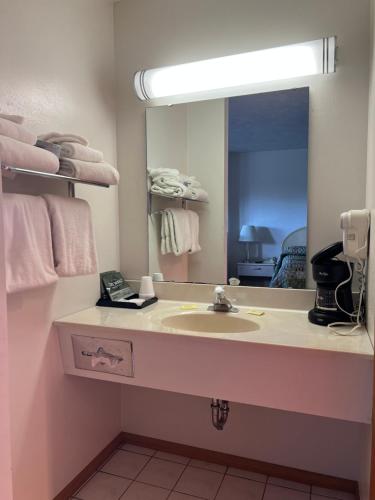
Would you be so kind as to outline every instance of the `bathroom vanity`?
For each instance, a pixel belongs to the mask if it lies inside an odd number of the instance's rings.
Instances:
[[[55,321],[62,350],[65,373],[72,375],[205,397],[222,399],[240,403],[334,418],[356,422],[369,423],[371,418],[371,381],[373,350],[368,333],[363,329],[358,335],[344,337],[333,334],[326,328],[308,323],[307,311],[283,309],[240,307],[238,313],[207,312],[208,303],[190,303],[182,301],[161,300],[148,308],[139,311],[108,308],[93,307]]]

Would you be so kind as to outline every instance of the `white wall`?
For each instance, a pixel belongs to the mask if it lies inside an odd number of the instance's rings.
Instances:
[[[375,137],[375,30],[375,1],[371,0],[371,13],[370,17],[371,25],[371,43],[370,66],[369,104],[368,117],[368,133],[367,166],[366,193],[366,207],[371,210],[371,221],[367,287],[367,328],[374,345],[375,325],[375,281],[374,277],[375,261]],[[361,500],[366,500],[370,499],[370,485],[371,473],[374,474],[374,470],[375,464],[371,464],[371,455],[373,443],[373,426],[367,426],[364,431],[363,438],[362,454],[360,464],[361,474],[359,480],[360,492]],[[375,492],[372,492],[371,500]]]
[[[360,208],[364,206],[368,88],[369,0],[342,0],[303,2],[296,0],[234,0],[230,2],[223,0],[192,0],[188,2],[176,2],[172,0],[155,0],[151,3],[146,0],[121,0],[115,7],[115,14],[119,112],[118,119],[119,166],[126,171],[126,181],[120,186],[121,226],[125,229],[121,237],[121,255],[122,267],[130,278],[137,278],[147,270],[147,218],[146,213],[144,107],[135,95],[132,82],[134,72],[141,68],[155,67],[314,39],[331,34],[338,35],[339,59],[337,74],[313,77],[284,82],[277,87],[310,86],[309,179],[309,231],[310,253],[314,253],[333,240],[340,238],[339,214],[349,208]],[[275,86],[265,85],[263,90],[273,90]]]
[[[237,455],[268,462],[355,480],[359,474],[358,464],[362,440],[363,425],[322,417],[310,416],[253,406],[230,403],[229,421],[221,433],[212,426],[210,399],[125,385],[123,402],[123,427],[128,432]]]
[[[227,219],[227,197],[226,193],[227,179],[227,102],[222,99],[188,104],[188,174],[196,177],[209,194],[209,204],[190,203],[188,207],[198,213],[200,229],[199,239],[202,250],[189,257],[189,281],[211,283],[226,283],[227,263]]]
[[[177,169],[182,173],[187,173],[188,150],[187,139],[187,105],[178,105],[177,106],[152,108],[148,109],[146,118],[147,150],[147,168],[166,168]],[[184,282],[189,280],[188,275],[188,254],[176,257],[172,254],[162,255],[160,249],[161,217],[160,213],[152,214],[168,207],[179,207],[181,202],[152,196],[150,200],[151,215],[148,220],[148,237],[149,273],[159,272],[163,273],[164,279],[170,281]]]
[[[162,272],[165,280],[184,282],[226,283],[226,207],[227,123],[226,100],[204,101],[167,107],[147,108],[146,132],[147,136],[147,165],[152,168],[177,168],[180,172],[196,177],[209,194],[210,203],[208,205],[194,202],[188,204],[188,208],[198,213],[200,226],[200,243],[202,250],[195,254],[189,255],[185,254],[177,257],[172,254],[162,255],[160,251],[161,214],[150,215],[148,229],[149,273]],[[153,213],[167,207],[181,206],[179,200],[164,199],[151,196],[151,212]]]
[[[115,7],[115,25],[118,86],[118,146],[119,164],[126,174],[120,188],[120,212],[122,232],[120,246],[122,270],[126,271],[129,278],[137,278],[147,270],[147,223],[146,206],[144,106],[135,96],[132,84],[133,73],[142,68],[151,68],[314,39],[329,35],[337,35],[340,48],[338,71],[333,75],[301,79],[281,84],[277,88],[310,86],[309,177],[309,231],[310,253],[315,252],[332,241],[340,238],[339,214],[346,209],[363,207],[365,200],[366,144],[368,91],[369,0],[340,0],[305,2],[298,0],[231,0],[191,0],[187,3],[173,0],[121,0]],[[173,422],[178,421],[188,443],[200,446],[209,445],[225,448],[231,440],[215,434],[216,440],[200,441],[196,421],[202,422],[206,417],[206,408],[184,396],[169,395],[173,408],[183,408],[184,412],[173,414]],[[358,429],[347,423],[341,426],[329,425],[330,438],[337,445],[336,455],[340,461],[340,469],[346,476],[359,477],[357,462],[359,451]],[[172,425],[162,425],[158,430],[153,422],[162,422],[165,415],[159,396],[157,406],[152,395],[133,389],[135,396],[134,400],[125,392],[124,407],[135,410],[134,403],[138,397],[142,399],[143,408],[153,408],[153,418],[136,425],[135,420],[124,419],[124,428],[129,431],[139,431],[147,435],[174,439]],[[318,439],[320,430],[325,433],[325,426],[317,420],[312,433],[298,435],[298,444],[305,454],[303,460],[306,465],[313,452],[314,438]],[[284,429],[286,438],[293,436],[294,424],[304,428],[309,421],[304,415],[297,415],[292,427],[286,424]],[[302,458],[285,446],[278,457],[279,464]],[[270,450],[273,442],[265,426],[256,437]],[[239,408],[240,418],[252,425],[246,409]],[[232,446],[232,453],[243,451],[242,444],[235,441],[238,446]],[[275,88],[266,84],[263,90],[269,91]],[[352,448],[349,453],[338,452]],[[272,417],[265,413],[264,420]],[[210,427],[208,422],[203,431]]]
[[[99,276],[61,279],[56,287],[47,287],[24,293],[8,296],[12,451],[14,496],[15,500],[51,500],[120,431],[120,389],[115,385],[79,379],[64,375],[56,332],[51,327],[52,319],[93,305],[99,296]],[[113,38],[113,6],[110,0],[29,0],[3,0],[0,4],[0,43],[3,48],[1,57],[0,108],[2,112],[19,113],[28,117],[27,126],[36,133],[54,130],[78,133],[88,137],[92,146],[104,151],[106,159],[112,163],[116,162],[115,111],[113,84],[114,55]],[[118,236],[118,201],[116,188],[105,189],[77,187],[77,195],[88,200],[92,209],[101,271],[119,267]],[[23,179],[6,184],[8,189],[38,193],[56,188],[49,184]]]

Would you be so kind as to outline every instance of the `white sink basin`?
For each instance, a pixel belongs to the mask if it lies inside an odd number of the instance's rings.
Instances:
[[[199,332],[226,333],[240,333],[254,331],[259,329],[259,325],[249,319],[237,316],[231,313],[211,312],[205,312],[183,313],[168,316],[161,321],[164,326],[173,328],[178,330]]]

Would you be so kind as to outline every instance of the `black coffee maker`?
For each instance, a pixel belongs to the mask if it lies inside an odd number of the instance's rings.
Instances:
[[[309,321],[315,324],[327,326],[331,323],[338,322],[349,322],[351,319],[350,315],[343,312],[353,313],[353,301],[351,288],[352,282],[352,276],[347,263],[336,258],[339,254],[343,252],[343,242],[337,242],[325,248],[313,256],[311,260],[313,274],[313,278],[317,284],[315,307],[308,314]],[[343,310],[338,307],[335,294],[337,288],[337,300]],[[343,283],[338,289],[337,286]]]

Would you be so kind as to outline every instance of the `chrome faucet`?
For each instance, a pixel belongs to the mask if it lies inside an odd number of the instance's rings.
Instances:
[[[234,313],[239,311],[237,308],[233,307],[233,306],[229,299],[225,296],[225,292],[223,287],[221,286],[217,286],[214,291],[215,295],[214,301],[212,305],[208,307],[208,310],[218,312],[230,312]]]

